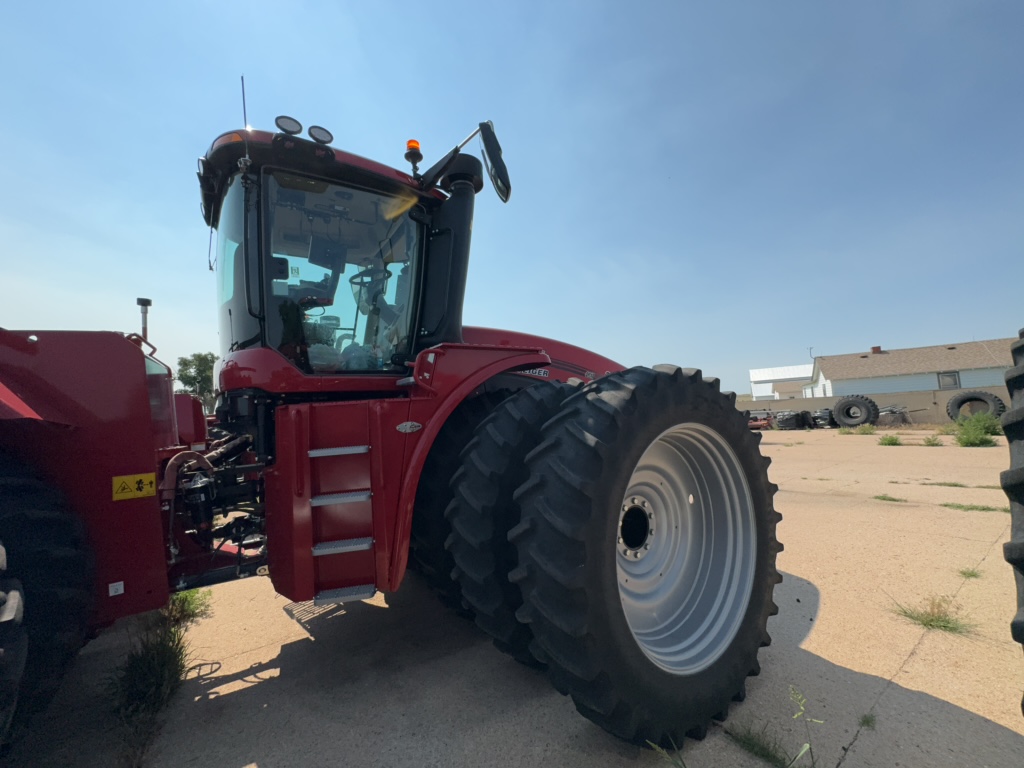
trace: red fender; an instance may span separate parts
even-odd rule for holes
[[[424,424],[423,431],[408,460],[396,512],[390,570],[383,582],[387,591],[398,589],[407,566],[413,509],[420,478],[428,454],[443,425],[460,404],[478,388],[499,374],[550,365],[550,357],[539,349],[491,345],[445,344],[422,352],[418,355],[410,386],[415,386],[410,409],[410,419]]]

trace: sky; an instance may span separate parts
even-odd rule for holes
[[[1010,337],[1024,324],[1024,4],[1005,1],[723,2],[315,2],[79,2],[0,3],[0,326],[13,329],[139,330],[138,296],[151,297],[150,336],[165,363],[195,352],[218,351],[214,276],[207,268],[209,233],[200,216],[196,162],[217,135],[243,126],[239,76],[246,77],[248,123],[269,131],[279,113],[331,129],[336,147],[401,168],[406,139],[420,139],[427,167],[485,119],[494,123],[514,189],[507,205],[486,188],[478,197],[464,322],[526,331],[584,346],[627,365],[680,364],[722,378],[723,388],[750,393],[748,369],[810,362],[811,356]]]

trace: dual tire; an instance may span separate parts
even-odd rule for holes
[[[750,432],[731,395],[721,393],[716,379],[704,379],[699,371],[662,366],[617,372],[572,392],[533,388],[504,403],[476,432],[454,482],[454,501],[446,512],[453,531],[447,545],[457,565],[455,574],[481,625],[502,648],[523,661],[543,663],[556,690],[571,696],[580,713],[619,737],[639,743],[679,744],[684,736],[702,737],[711,719],[724,719],[731,701],[743,700],[747,676],[758,674],[757,650],[768,643],[767,618],[777,611],[771,593],[781,578],[774,565],[779,546],[772,498],[776,488],[766,479],[768,462],[758,451],[759,435]]]

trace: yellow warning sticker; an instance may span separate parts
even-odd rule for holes
[[[112,477],[113,501],[132,499],[156,495],[156,473],[145,473],[132,475],[116,476]]]

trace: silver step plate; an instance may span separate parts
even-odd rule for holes
[[[369,453],[370,449],[370,445],[363,445],[361,446],[353,446],[313,449],[308,452],[309,458],[314,458],[331,456],[352,455]]]
[[[362,551],[371,550],[373,542],[372,536],[364,538],[359,538],[316,543],[313,547],[312,550],[314,556],[320,556]]]
[[[334,504],[338,504],[362,502],[370,500],[372,495],[370,490],[328,494],[311,497],[310,502],[311,506],[322,506]]]
[[[372,598],[376,593],[375,585],[361,585],[330,590],[323,591],[317,594],[313,601],[316,606],[342,603]]]

